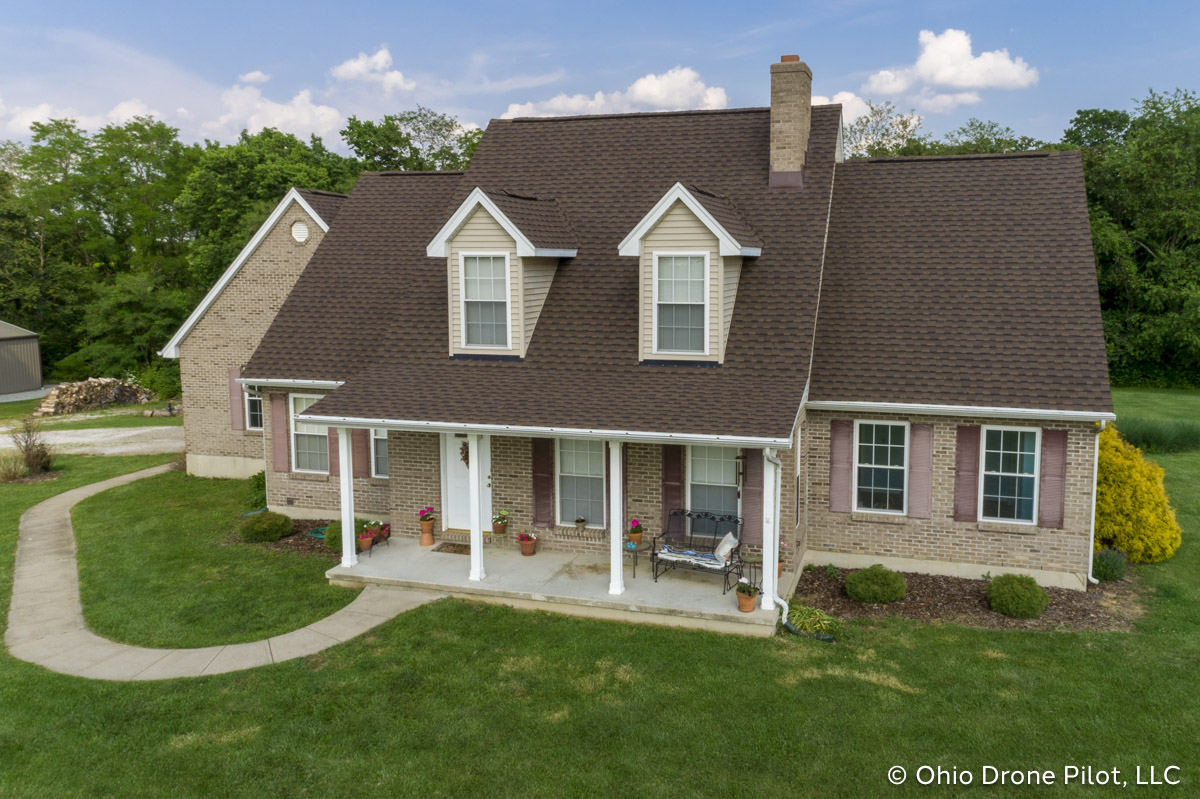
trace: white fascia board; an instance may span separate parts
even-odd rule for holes
[[[504,435],[558,437],[632,441],[642,443],[677,444],[696,444],[738,446],[754,448],[771,447],[790,449],[793,444],[789,438],[764,438],[752,437],[571,428],[490,424],[470,424],[323,415],[300,413],[295,418],[301,421],[325,424],[330,426],[365,427],[404,431],[460,433],[467,432]]]
[[[682,183],[677,182],[654,206],[622,241],[617,249],[620,256],[640,256],[640,241],[677,201],[682,201],[689,210],[717,237],[719,244],[719,255],[725,256],[757,257],[761,255],[761,247],[743,247],[711,214]]]
[[[328,225],[293,187],[280,202],[212,288],[165,346],[159,353],[163,358],[180,358],[180,345],[190,332],[237,274],[245,262],[254,252],[276,224],[291,202],[295,202],[316,222],[323,232],[328,232]]]
[[[234,382],[247,387],[290,389],[321,388],[334,389],[343,385],[344,381],[308,379],[285,379],[279,378],[271,379],[237,378]]]
[[[577,256],[577,249],[567,249],[537,248],[501,210],[481,188],[476,187],[450,217],[427,246],[427,256],[435,258],[449,257],[449,242],[465,223],[476,206],[482,206],[515,241],[518,257],[555,257],[564,258]]]
[[[1062,421],[1115,421],[1115,414],[1107,412],[1070,411],[1051,409],[1034,409],[980,406],[946,405],[902,403],[824,401],[811,401],[806,404],[809,409],[850,412],[911,413],[916,414],[962,416],[983,416],[996,418],[1053,420]]]

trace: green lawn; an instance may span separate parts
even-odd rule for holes
[[[0,403],[0,428],[8,427],[13,422],[19,421],[22,418],[31,414],[37,408],[41,401],[40,399],[31,399],[28,400]]]
[[[1115,407],[1118,417],[1123,415],[1162,419],[1181,419],[1195,421],[1200,420],[1200,389],[1187,389],[1124,388],[1112,390]]]
[[[183,422],[183,416],[167,417],[146,417],[141,415],[123,414],[110,414],[88,419],[74,419],[67,421],[54,421],[50,418],[43,420],[43,428],[47,431],[145,427],[182,426]]]
[[[980,771],[982,767],[1057,769],[1069,763],[1121,770],[1131,783],[1135,767],[1179,765],[1184,783],[1172,789],[1136,788],[1131,796],[1195,796],[1199,791],[1200,547],[1200,452],[1160,458],[1186,535],[1175,559],[1136,571],[1147,588],[1148,613],[1129,634],[992,631],[898,620],[851,624],[835,646],[787,637],[763,640],[572,618],[458,601],[437,602],[398,617],[360,638],[309,658],[241,673],[171,683],[119,684],[59,676],[0,654],[0,796],[437,796],[604,797],[757,795],[799,797],[956,796],[962,789],[887,785],[886,770],[897,763],[913,774],[921,764]],[[8,602],[17,514],[52,491],[138,467],[155,459],[73,458],[59,483],[0,488],[0,605]],[[125,488],[148,515],[160,497],[207,510],[233,498],[226,483],[172,479]],[[210,593],[215,613],[237,612],[228,595],[302,595],[310,589],[301,583],[217,580]],[[206,563],[226,564],[224,540],[216,534],[182,542]],[[124,611],[163,617],[173,597],[155,593]],[[967,795],[1024,796],[1038,791],[974,786]],[[1096,787],[1043,788],[1049,796],[1096,796]],[[186,601],[201,590],[181,576],[176,594]],[[154,581],[172,569],[146,564]],[[146,526],[145,540],[173,534]]]

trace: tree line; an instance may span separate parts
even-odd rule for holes
[[[292,185],[348,193],[363,170],[465,169],[483,133],[462,128],[452,117],[420,107],[375,121],[350,118],[341,135],[351,154],[340,155],[314,136],[307,141],[269,128],[229,143],[183,144],[176,129],[146,116],[88,133],[70,119],[33,124],[30,143],[0,142],[0,319],[40,332],[45,374],[57,381],[97,375],[132,376],[163,393],[178,391],[178,366],[156,354]],[[1200,103],[1194,93],[1178,90],[1169,94],[1150,93],[1132,110],[1080,109],[1057,143],[1021,136],[996,122],[973,120],[937,140],[923,131],[916,113],[902,113],[889,103],[869,104],[869,112],[846,127],[846,149],[851,157],[994,153],[1078,148],[1082,151],[1110,369],[1115,384],[1200,385]]]

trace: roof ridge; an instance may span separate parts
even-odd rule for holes
[[[968,154],[950,154],[919,156],[899,156],[873,157],[865,159],[849,159],[846,163],[875,163],[908,162],[960,161],[1029,158],[1045,158],[1064,151],[1023,151],[1021,152]]]
[[[336,192],[325,190],[305,188],[297,186],[297,190],[327,196],[344,198],[348,198],[349,195],[345,193]]]
[[[747,107],[730,109],[698,109],[667,111],[647,111],[623,113],[593,114],[518,117],[493,121],[526,123],[541,122],[560,122],[616,118],[658,118],[668,116],[734,114],[743,113],[761,113],[770,111],[770,107]]]
[[[540,202],[557,202],[555,198],[539,197],[540,196],[522,194],[508,189],[485,190],[486,191],[491,191],[509,197],[516,199]]]
[[[463,170],[416,170],[412,171],[398,170],[367,170],[360,173],[359,175],[387,177],[418,176],[462,175],[466,172]]]

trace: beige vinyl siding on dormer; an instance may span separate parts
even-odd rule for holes
[[[450,241],[450,254],[448,260],[448,286],[450,329],[450,354],[471,353],[485,353],[501,355],[523,355],[524,334],[521,309],[523,295],[520,260],[517,256],[515,241],[492,216],[478,207]],[[463,348],[461,310],[461,256],[463,252],[496,254],[507,253],[509,257],[509,282],[511,295],[508,299],[510,307],[511,328],[508,348]]]
[[[719,362],[723,360],[726,339],[742,261],[741,257],[721,258],[717,237],[681,202],[676,202],[641,240],[639,289],[641,298],[640,360],[653,360]],[[654,252],[665,253],[695,252],[708,254],[708,307],[707,322],[708,354],[654,353]]]
[[[523,276],[523,324],[524,330],[522,356],[528,351],[533,332],[553,280],[559,258],[523,258],[520,265]]]

